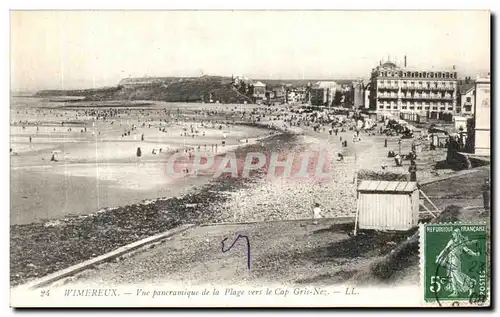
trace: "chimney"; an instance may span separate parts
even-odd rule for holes
[[[404,66],[406,69],[407,65],[407,57],[405,54],[404,59]]]

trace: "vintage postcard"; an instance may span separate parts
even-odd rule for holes
[[[10,16],[10,306],[15,307],[460,307],[488,308],[491,304],[490,210],[491,144],[490,11],[230,11],[11,11]]]

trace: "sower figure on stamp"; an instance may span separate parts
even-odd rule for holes
[[[464,252],[471,256],[478,256],[481,254],[470,249],[467,244],[475,241],[470,241],[461,233],[460,229],[457,228],[452,231],[452,237],[448,242],[444,249],[440,252],[436,259],[436,263],[440,265],[446,269],[446,275],[450,281],[445,287],[447,291],[451,292],[450,297],[457,297],[459,293],[463,293],[468,292],[470,297],[474,289],[476,281],[462,271],[462,262],[461,257]]]

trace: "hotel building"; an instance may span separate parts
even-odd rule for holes
[[[370,84],[370,109],[383,113],[415,112],[416,113],[440,113],[438,112],[456,113],[457,109],[457,73],[454,68],[451,70],[422,70],[410,69],[406,67],[406,56],[405,59],[405,67],[399,67],[394,63],[389,61],[381,64],[372,70]]]

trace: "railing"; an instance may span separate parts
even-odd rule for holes
[[[378,88],[385,89],[399,89],[399,86],[395,85],[394,85],[381,84],[377,86]]]
[[[377,98],[384,99],[411,99],[432,100],[452,100],[454,96],[446,95],[448,96],[434,95],[425,95],[415,94],[411,95],[397,94],[378,94]]]
[[[399,97],[396,95],[390,95],[380,94],[379,93],[378,98],[385,99],[396,99]]]

